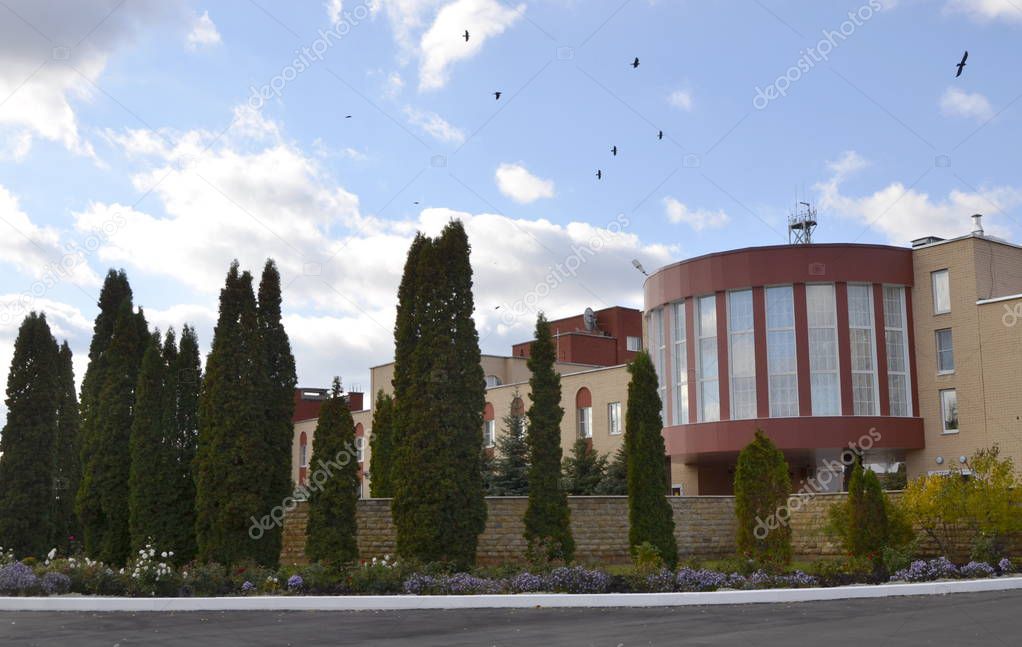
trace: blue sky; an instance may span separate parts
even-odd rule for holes
[[[202,2],[21,0],[0,9],[0,363],[7,366],[18,323],[28,309],[46,310],[58,336],[70,339],[80,380],[101,278],[108,267],[124,267],[152,323],[164,328],[193,322],[208,349],[219,289],[231,259],[257,272],[267,256],[278,260],[285,282],[285,311],[303,386],[326,385],[333,374],[368,389],[368,366],[390,360],[394,297],[408,241],[417,229],[435,233],[450,217],[464,218],[475,249],[477,319],[484,352],[506,353],[511,343],[528,337],[537,307],[554,317],[617,304],[641,306],[641,277],[629,264],[636,257],[649,269],[690,256],[736,247],[785,242],[785,217],[797,196],[819,206],[818,241],[904,244],[917,236],[964,234],[974,211],[986,214],[986,231],[1018,241],[1022,180],[1018,177],[1022,84],[1017,77],[1022,16],[1019,0],[914,0],[823,3],[797,0],[647,1],[352,0],[319,2]],[[971,54],[961,79],[954,68],[966,48]]]

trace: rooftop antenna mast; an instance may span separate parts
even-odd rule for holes
[[[812,236],[817,224],[817,210],[810,202],[804,201],[798,201],[794,209],[788,217],[788,230],[789,244],[794,245],[805,245],[812,244]]]

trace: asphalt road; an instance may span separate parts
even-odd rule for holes
[[[640,609],[552,609],[380,612],[218,612],[156,613],[0,612],[0,645],[127,647],[133,645],[162,646],[349,645],[415,646],[434,645],[498,646],[511,645],[573,645],[621,647],[644,645],[714,645],[764,647],[802,645],[834,647],[870,645],[887,646],[1016,646],[1022,644],[1022,591],[943,596],[786,604]]]

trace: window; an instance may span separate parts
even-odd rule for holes
[[[939,373],[950,373],[955,371],[953,352],[952,332],[951,329],[936,330],[937,365]]]
[[[592,397],[590,392],[585,386],[579,389],[576,395],[577,423],[578,438],[592,438],[593,431],[592,422]]]
[[[853,415],[873,416],[879,413],[875,346],[874,317],[872,286],[867,284],[849,284],[847,288],[848,300],[853,400]]]
[[[483,445],[487,448],[491,448],[495,446],[495,417],[493,405],[488,402],[484,404],[483,421]]]
[[[356,454],[356,461],[360,463],[364,461],[364,448],[365,444],[363,436],[356,436],[355,440]]]
[[[673,424],[687,424],[689,420],[688,385],[687,344],[686,313],[686,302],[679,302],[674,305],[673,367],[675,379],[674,390]]]
[[[950,299],[950,295],[949,274],[947,269],[936,271],[931,273],[933,294],[934,314],[938,314],[949,313],[951,308]]]
[[[626,350],[636,352],[641,351],[642,347],[641,337],[633,336],[626,336]]]
[[[299,453],[299,466],[304,468],[308,466],[308,453],[307,434],[303,431],[300,436]]]
[[[793,294],[792,286],[767,287],[765,291],[766,309],[767,357],[769,381],[769,404],[771,417],[791,417],[798,416],[799,407],[798,403],[797,370]]]
[[[491,388],[499,386],[503,383],[498,376],[494,375],[485,375],[485,382],[486,388]]]
[[[731,419],[747,419],[756,417],[755,346],[754,342],[753,323],[752,290],[747,290],[728,292],[728,322],[730,350],[729,354],[731,394]]]
[[[813,416],[831,416],[840,414],[840,391],[838,373],[838,359],[835,292],[833,283],[806,286],[809,343],[810,375],[812,410]]]
[[[609,435],[619,435],[622,433],[621,402],[612,402],[608,404],[608,415]]]
[[[907,333],[907,322],[905,300],[905,288],[898,286],[884,286],[884,314],[890,411],[890,416],[910,416],[912,408],[911,404]]]
[[[651,354],[658,380],[658,392],[661,402],[661,419],[666,421],[666,387],[665,360],[666,350],[665,345],[664,308],[656,308],[650,312],[649,326],[652,350]]]
[[[943,433],[947,434],[956,433],[959,431],[956,389],[945,389],[939,391],[941,406],[941,410],[943,425]]]
[[[696,319],[698,346],[697,360],[698,398],[698,421],[719,421],[719,394],[716,326],[716,298],[714,294],[698,298]]]

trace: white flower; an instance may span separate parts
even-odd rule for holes
[[[57,548],[52,548],[47,555],[47,561],[52,560],[55,556],[57,552]]]
[[[170,557],[172,557],[174,556],[174,552],[172,551],[170,551],[166,554]]]
[[[167,558],[168,556],[167,552],[165,551],[164,550],[161,554],[162,559],[163,558]]]

